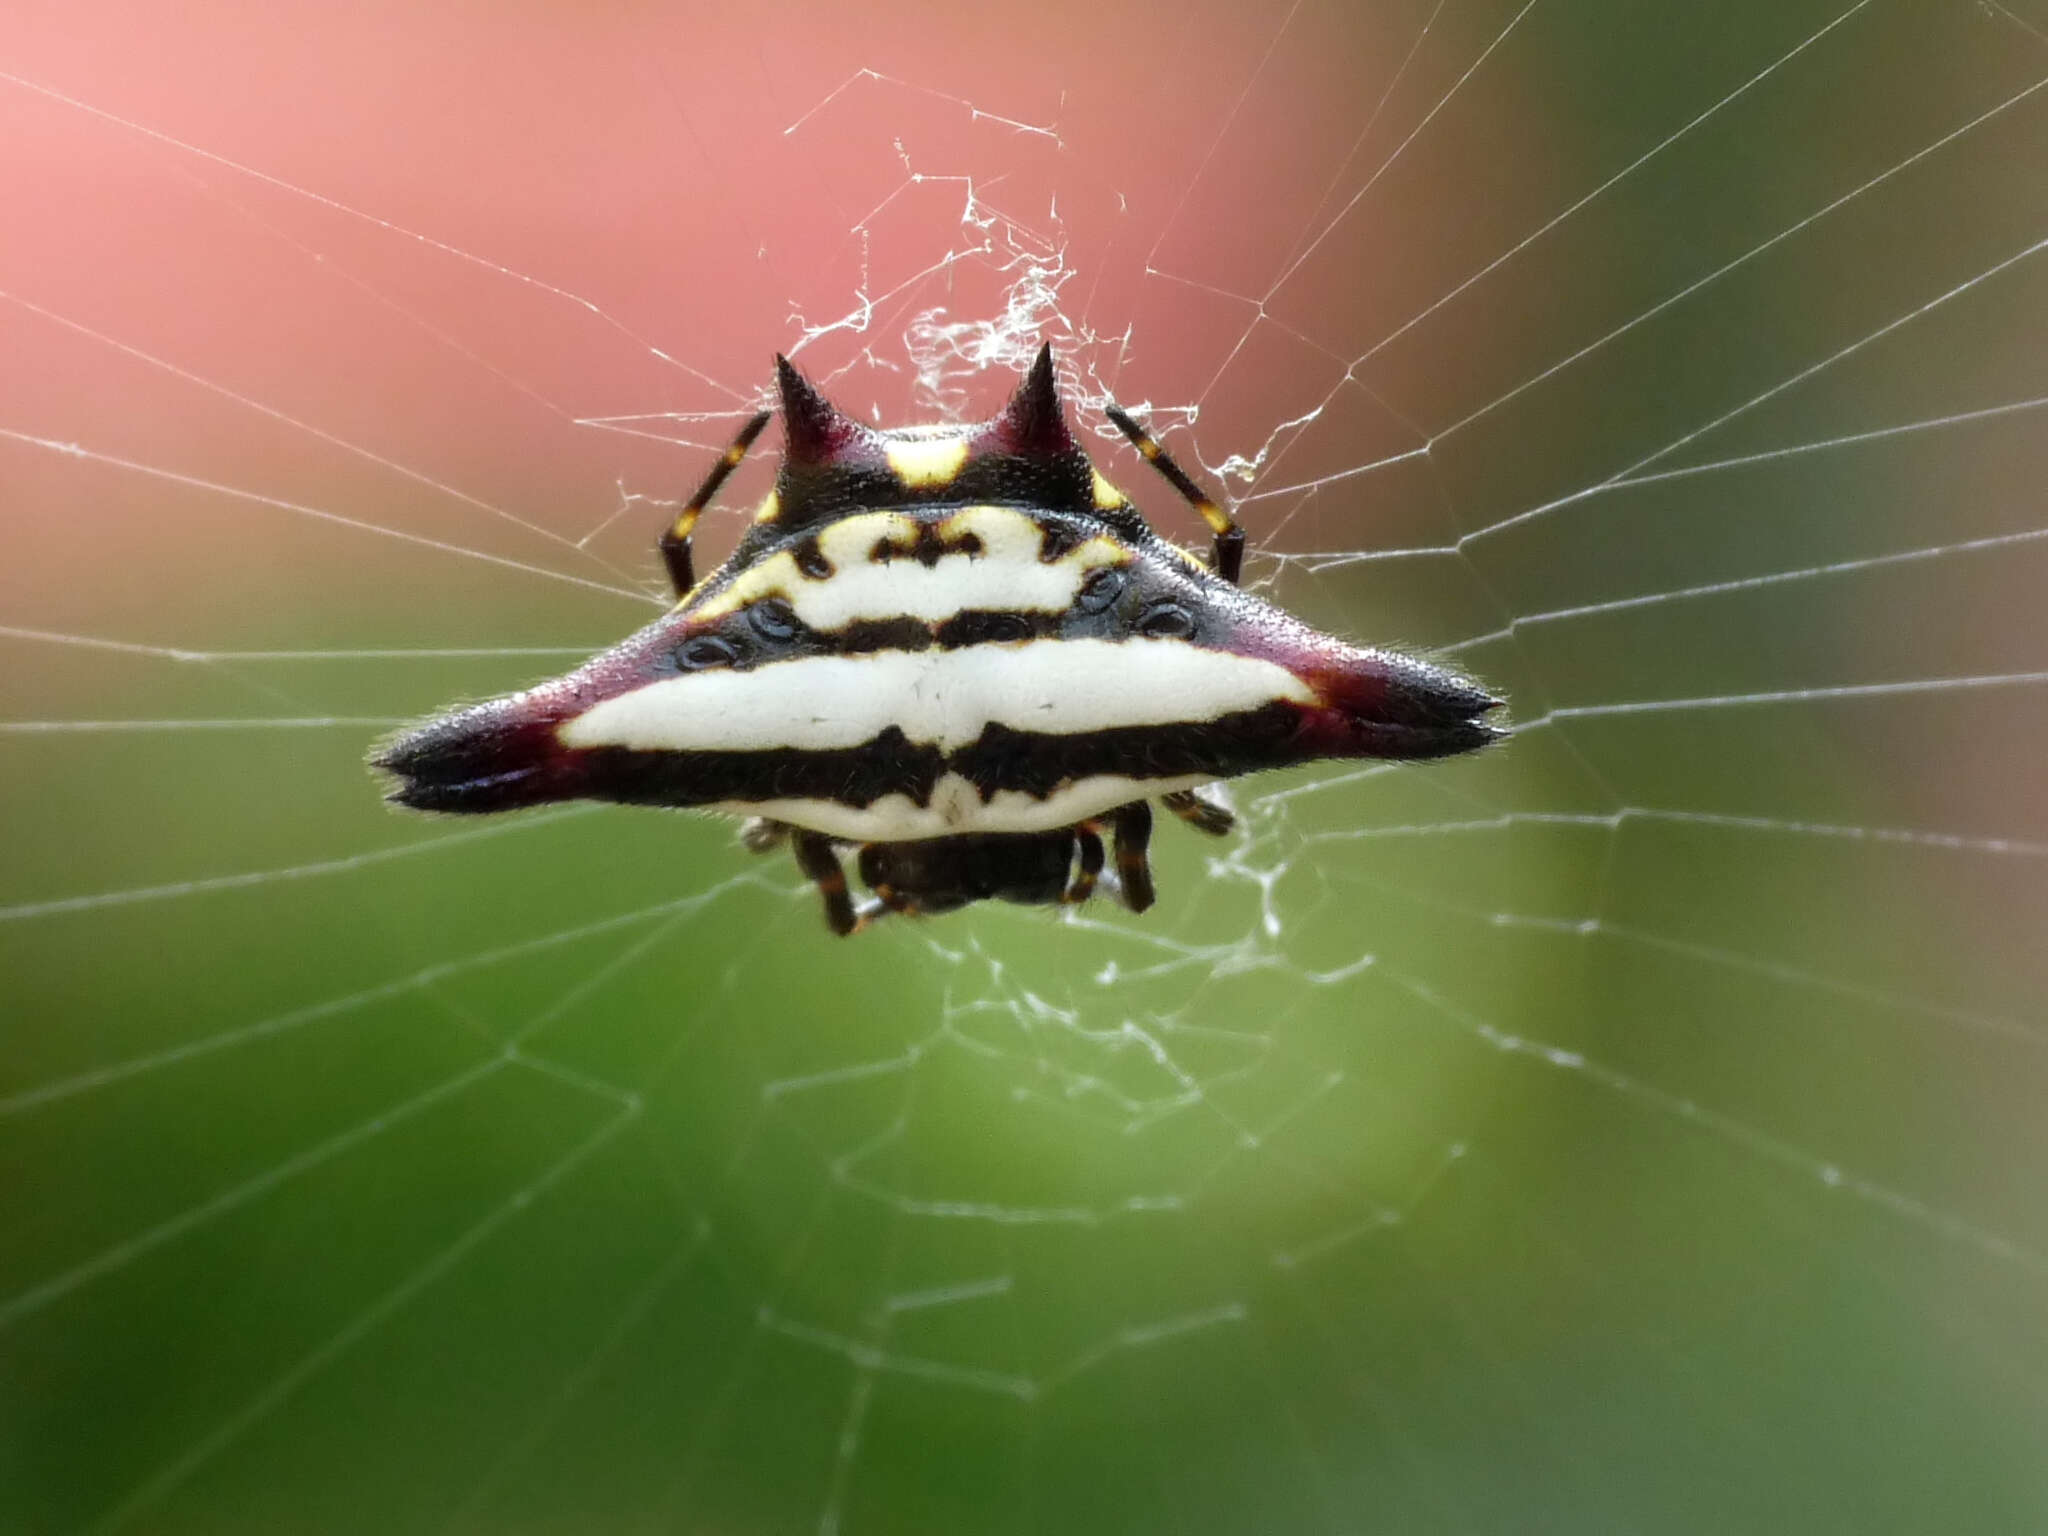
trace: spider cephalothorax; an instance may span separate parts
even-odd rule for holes
[[[689,542],[697,517],[770,418],[751,418],[660,544],[679,602],[668,615],[565,677],[437,718],[391,742],[374,761],[397,776],[394,801],[425,810],[483,813],[576,798],[709,809],[753,818],[746,841],[759,850],[789,839],[799,865],[821,888],[833,930],[851,933],[867,916],[849,894],[837,847],[853,844],[876,910],[939,912],[987,898],[1050,903],[1086,900],[1114,842],[1119,890],[1133,911],[1151,905],[1149,798],[1211,834],[1229,830],[1230,815],[1193,793],[1203,782],[1325,758],[1432,758],[1470,751],[1505,734],[1480,718],[1500,702],[1469,681],[1413,657],[1341,643],[1236,587],[1244,534],[1125,413],[1109,405],[1108,416],[1211,525],[1209,565],[1156,535],[1131,503],[1095,470],[1066,423],[1046,348],[1002,412],[984,424],[876,430],[837,412],[785,359],[776,359],[785,445],[776,485],[728,562],[698,584]]]

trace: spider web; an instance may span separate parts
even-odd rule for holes
[[[0,50],[9,235],[0,250],[4,846],[0,1523],[22,1530],[2032,1529],[2048,1497],[2043,1094],[2048,436],[2048,18],[2037,7],[1868,0],[1682,8],[1449,0],[1361,8],[1301,0],[1290,10],[1034,11],[1031,26],[809,13],[254,16],[24,13]],[[759,398],[774,347],[880,423],[989,411],[1043,337],[1084,424],[1111,392],[1227,493],[1254,539],[1248,579],[1322,627],[1454,658],[1511,699],[1511,745],[1429,768],[1345,765],[1237,783],[1229,840],[1161,827],[1153,912],[988,910],[829,941],[809,890],[708,819],[580,807],[473,825],[390,815],[361,767],[371,738],[444,704],[555,673],[659,611],[652,532]],[[1107,434],[1096,456],[1166,531],[1199,528]],[[699,543],[722,554],[740,519],[714,512]],[[721,502],[746,506],[769,470],[751,463]]]

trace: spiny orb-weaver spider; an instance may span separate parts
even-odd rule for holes
[[[1325,758],[1436,758],[1476,749],[1507,734],[1479,718],[1501,702],[1470,681],[1412,656],[1349,646],[1237,587],[1245,533],[1134,420],[1112,403],[1106,415],[1208,523],[1214,546],[1208,565],[1155,534],[1133,505],[1096,470],[1068,427],[1046,346],[1002,412],[982,424],[872,429],[839,412],[783,357],[776,358],[785,447],[776,482],[730,559],[699,584],[690,543],[697,519],[772,416],[750,418],[659,543],[678,602],[664,618],[561,678],[437,718],[390,741],[372,761],[396,777],[390,799],[423,810],[480,814],[577,798],[712,810],[749,817],[742,841],[761,852],[788,840],[835,933],[851,934],[881,911],[935,914],[987,899],[1076,904],[1092,895],[1111,838],[1121,899],[1134,912],[1152,905],[1150,798],[1205,833],[1227,834],[1233,817],[1194,792],[1208,781]],[[856,907],[839,859],[849,844],[874,899]]]

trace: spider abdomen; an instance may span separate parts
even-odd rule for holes
[[[1212,833],[1230,820],[1185,793],[1207,781],[1329,757],[1431,758],[1472,750],[1502,734],[1481,718],[1499,702],[1459,676],[1412,657],[1355,647],[1318,632],[1235,584],[1244,534],[1128,416],[1108,414],[1211,524],[1216,544],[1207,566],[1157,535],[1091,464],[1064,424],[1047,351],[1001,415],[977,425],[875,431],[835,411],[784,360],[779,365],[786,452],[776,486],[726,565],[697,584],[688,537],[697,515],[768,418],[752,417],[660,544],[681,601],[665,617],[562,678],[436,719],[390,743],[376,761],[399,779],[391,798],[420,809],[478,813],[583,798],[757,815],[793,832],[798,864],[820,885],[836,932],[858,923],[831,842],[868,843],[860,865],[883,901],[926,912],[990,897],[1029,902],[1085,899],[1104,860],[1098,818],[1114,832],[1123,898],[1138,911],[1152,900],[1143,854],[1154,796]]]

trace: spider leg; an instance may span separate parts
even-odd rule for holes
[[[872,887],[879,910],[885,910],[914,916],[918,911],[914,898],[885,881]]]
[[[772,413],[764,410],[752,417],[726,449],[697,490],[678,514],[672,526],[660,536],[659,547],[676,596],[680,600],[696,585],[690,539],[699,516],[770,420]]]
[[[1188,825],[1205,834],[1218,837],[1228,835],[1236,823],[1234,815],[1228,810],[1205,799],[1192,790],[1171,792],[1161,797],[1164,806]]]
[[[1115,809],[1111,814],[1117,868],[1125,905],[1134,912],[1144,912],[1154,903],[1155,892],[1147,851],[1154,820],[1148,803],[1135,801]]]
[[[838,936],[851,935],[861,924],[861,916],[855,912],[843,868],[829,838],[807,830],[794,830],[792,838],[793,852],[799,868],[818,888],[823,899],[828,926]]]
[[[1063,904],[1076,905],[1084,903],[1091,898],[1105,861],[1105,853],[1098,823],[1090,821],[1078,824],[1073,831],[1078,845],[1079,869],[1062,897]]]
[[[792,830],[787,824],[764,817],[749,817],[740,827],[739,840],[747,851],[757,854],[766,854],[781,846]]]
[[[1239,585],[1246,533],[1215,500],[1208,496],[1149,433],[1112,401],[1104,406],[1108,418],[1201,516],[1214,534],[1212,564],[1215,572],[1234,585]]]

